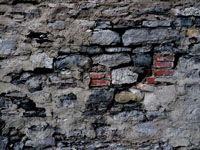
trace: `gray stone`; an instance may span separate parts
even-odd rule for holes
[[[104,65],[108,67],[113,67],[118,66],[122,64],[126,64],[131,62],[131,59],[129,55],[124,53],[119,53],[121,54],[106,54],[98,56],[96,56],[92,58],[93,62],[93,64],[97,64]]]
[[[120,85],[121,84],[131,84],[137,82],[138,74],[133,72],[132,70],[134,69],[131,67],[125,67],[127,68],[114,69],[112,72],[112,84]]]
[[[98,54],[103,52],[102,48],[101,48],[97,46],[93,46],[89,47],[84,46],[82,47],[81,47],[80,51],[81,53],[94,54]]]
[[[131,48],[121,47],[109,47],[111,48],[106,48],[105,51],[108,52],[113,52],[111,53],[116,52],[131,52]]]
[[[25,84],[28,85],[28,88],[30,92],[34,92],[37,91],[42,90],[44,85],[44,79],[39,77],[34,77],[32,78],[28,80],[27,80]]]
[[[132,111],[128,112],[122,112],[114,116],[114,120],[125,121],[143,121],[144,119],[144,114],[142,112],[136,111]]]
[[[160,29],[153,29],[149,30],[145,29],[130,29],[125,32],[122,37],[123,43],[126,46],[134,45],[155,43],[164,43],[173,41],[177,39],[178,32],[176,30]]]
[[[164,114],[158,111],[148,111],[146,114],[147,119],[150,121],[154,120],[155,119],[160,118],[164,116]]]
[[[173,23],[175,26],[182,27],[189,27],[193,25],[193,20],[189,18],[176,18]]]
[[[30,59],[31,65],[32,63],[33,68],[43,68],[52,69],[53,67],[53,58],[51,58],[45,53],[41,53],[39,54],[31,55]]]
[[[104,10],[102,13],[104,16],[111,16],[109,17],[118,16],[123,16],[128,14],[128,7],[116,7],[116,8]]]
[[[200,54],[200,44],[196,44],[192,46],[189,50],[190,55],[197,56],[199,56]]]
[[[57,69],[69,69],[73,70],[78,68],[83,69],[88,69],[90,67],[91,63],[91,62],[90,58],[82,55],[69,55],[67,56],[63,56],[58,58],[58,60],[54,63],[56,64],[54,64]]]
[[[133,58],[133,62],[135,66],[140,67],[151,67],[152,63],[152,56],[151,58],[150,54],[138,54],[132,57]]]
[[[156,20],[152,21],[143,21],[142,25],[146,27],[160,27],[158,26],[163,27],[169,27],[171,24],[171,20]]]
[[[64,29],[65,25],[64,27],[64,21],[56,21],[53,23],[48,23],[49,28],[50,27],[53,27],[53,29]]]
[[[156,134],[157,132],[157,130],[154,124],[152,123],[154,122],[144,122],[146,123],[142,123],[138,124],[137,128],[137,132],[138,132],[140,136],[152,136]]]
[[[175,49],[171,46],[158,46],[154,47],[153,51],[156,52],[173,52],[174,50]]]
[[[113,31],[109,30],[101,30],[99,31],[95,31],[90,39],[91,43],[91,44],[106,45],[115,45],[119,43],[120,43],[120,38],[119,34]]]
[[[181,9],[183,10],[177,9],[175,9],[173,10],[175,15],[178,16],[200,16],[200,9],[196,7],[188,7],[190,8]]]
[[[13,54],[14,53],[14,49],[15,49],[17,45],[17,41],[15,39],[3,40],[0,39],[0,56],[9,55]]]
[[[94,29],[108,29],[112,28],[112,26],[110,21],[98,21],[96,24],[96,28]]]
[[[146,46],[142,47],[138,47],[132,50],[134,51],[131,52],[136,53],[141,53],[150,52],[152,50],[152,46]]]
[[[4,137],[0,137],[0,149],[2,150],[6,150],[6,149],[8,142],[8,138]]]
[[[70,94],[59,96],[59,97],[61,105],[61,107],[74,107],[75,105],[76,100],[77,102],[77,96],[73,93],[68,93]]]
[[[107,109],[111,104],[114,98],[114,94],[115,90],[111,88],[107,89],[103,89],[105,88],[101,89],[96,89],[92,90],[90,95],[88,97],[86,103],[86,114],[94,115],[102,113],[105,113]]]

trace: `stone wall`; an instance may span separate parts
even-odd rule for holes
[[[7,150],[200,150],[200,145],[200,20],[200,0],[0,0],[0,150]]]

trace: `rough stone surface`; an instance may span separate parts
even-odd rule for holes
[[[118,66],[124,64],[130,63],[131,61],[131,59],[129,55],[124,53],[119,53],[121,54],[112,54],[114,55],[109,54],[105,54],[98,56],[93,57],[92,60],[93,60],[93,64],[97,64],[104,65],[108,67],[113,67]]]
[[[133,45],[137,45],[147,43],[164,43],[176,40],[178,38],[177,35],[177,31],[173,30],[175,31],[164,29],[153,29],[149,30],[143,29],[130,29],[125,32],[122,38],[123,42],[124,45],[126,46]]]
[[[200,146],[200,59],[199,45],[200,41],[200,0],[195,0],[0,0],[0,150],[199,150]]]
[[[94,32],[90,40],[91,42],[91,44],[106,45],[115,45],[119,43],[120,43],[120,38],[119,34],[110,30],[102,30]]]
[[[129,84],[137,82],[138,74],[133,72],[132,69],[134,68],[128,67],[126,68],[122,68],[113,70],[112,73],[112,84]]]

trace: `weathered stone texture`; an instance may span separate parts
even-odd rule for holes
[[[200,0],[0,0],[0,150],[199,150],[200,146],[200,59]]]

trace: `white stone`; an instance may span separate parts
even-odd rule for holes
[[[124,84],[131,84],[136,82],[138,77],[138,74],[133,72],[132,69],[132,67],[125,67],[127,68],[122,68],[113,70],[112,73],[112,84],[117,84],[115,85]]]

